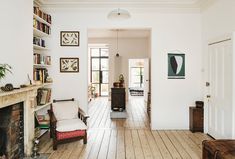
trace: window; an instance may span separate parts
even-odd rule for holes
[[[100,96],[108,96],[108,92],[109,74],[109,60],[108,58],[109,52],[108,48],[90,48],[91,62],[91,82],[93,87],[95,87],[95,93],[99,94],[97,95]]]

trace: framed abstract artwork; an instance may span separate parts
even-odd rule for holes
[[[79,58],[60,58],[60,72],[68,73],[79,72]]]
[[[168,53],[168,79],[185,79],[185,54]]]
[[[63,46],[79,46],[79,32],[77,31],[61,31],[60,34],[60,45]]]

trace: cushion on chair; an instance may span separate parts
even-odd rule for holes
[[[57,120],[60,121],[58,120],[74,119],[78,118],[78,102],[76,101],[67,101],[63,102],[53,103],[53,111]]]
[[[57,140],[66,139],[80,136],[84,136],[85,134],[85,130],[75,130],[77,131],[63,132],[56,132],[57,138]]]
[[[86,130],[87,128],[87,127],[84,123],[83,121],[78,118],[76,119],[63,120],[57,121],[56,130],[57,131],[61,132],[65,132],[79,130]]]

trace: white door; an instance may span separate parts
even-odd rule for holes
[[[150,83],[149,67],[149,59],[144,59],[144,80],[143,78],[144,82],[143,80],[144,84],[144,101],[147,102],[148,100],[148,95]]]
[[[232,116],[232,88],[233,87],[232,82],[232,40],[224,40],[226,41],[214,43],[209,45],[209,90],[208,99],[209,103],[208,107],[209,113],[208,133],[212,136],[217,139],[226,139],[224,138],[232,139],[232,129],[233,125]]]

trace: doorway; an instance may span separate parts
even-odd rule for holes
[[[209,119],[208,126],[208,133],[212,136],[217,139],[229,139],[233,138],[233,124],[234,126],[233,117],[233,99],[232,95],[233,90],[232,83],[232,67],[233,69],[232,60],[232,42],[231,38],[226,40],[221,40],[212,43],[208,45],[209,51],[208,61],[209,67],[209,80],[207,84],[209,92],[207,96],[208,100],[208,121]]]
[[[108,90],[109,80],[109,49],[104,47],[94,48],[91,47],[90,50],[90,72],[91,75],[90,76],[91,84],[94,89],[94,94],[97,96],[108,96],[109,92]]]
[[[149,86],[149,59],[147,58],[143,58],[145,59],[129,59],[129,90],[130,96],[142,96],[144,97],[144,101],[147,102],[148,100]]]
[[[108,59],[109,63],[108,74],[109,79],[108,80],[108,92],[104,93],[110,98],[102,98],[107,100],[105,101],[111,100],[111,91],[114,86],[113,83],[119,82],[119,76],[122,75],[124,76],[124,83],[126,99],[126,110],[129,114],[136,113],[135,111],[137,108],[145,111],[147,110],[146,104],[150,100],[150,80],[151,74],[145,75],[146,74],[144,61],[147,59],[150,61],[151,57],[151,29],[145,28],[140,29],[124,28],[109,28],[111,29],[103,28],[105,29],[100,28],[96,29],[94,28],[88,30],[88,49],[89,54],[88,69],[91,73],[88,74],[89,83],[96,88],[96,93],[100,96],[104,96],[101,88],[102,84],[106,84],[102,79],[100,71],[104,71],[99,67],[102,63],[102,52],[102,48],[97,46],[104,45],[108,50]],[[129,83],[130,79],[129,64],[129,59],[141,59],[142,63],[141,66],[136,66],[130,69],[132,70],[131,84]],[[130,96],[129,91],[129,87],[133,87],[141,89],[139,95],[141,94],[141,96]],[[131,105],[138,105],[141,107],[136,106],[133,110],[128,107],[129,103]],[[144,90],[148,89],[146,92],[146,100],[144,97]],[[150,114],[150,110],[149,112],[141,115],[146,116]],[[150,63],[148,63],[148,68],[150,72]],[[146,124],[149,124],[149,121],[146,121]],[[94,47],[97,50],[93,50]],[[107,56],[104,57],[107,58]]]

